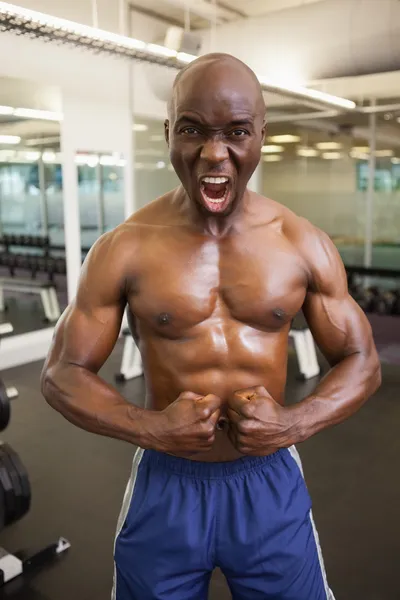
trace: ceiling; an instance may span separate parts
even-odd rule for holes
[[[210,22],[215,21],[220,24],[243,18],[255,17],[290,8],[299,7],[312,3],[320,2],[325,0],[144,0],[129,0],[129,5],[133,10],[151,17],[162,20],[171,25],[183,26],[190,23],[190,29],[200,29],[210,27]]]

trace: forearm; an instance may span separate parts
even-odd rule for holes
[[[59,364],[48,369],[42,376],[42,393],[49,404],[69,421],[75,425],[90,432],[119,439],[145,448],[149,446],[149,422],[156,413],[135,406],[125,400],[120,394],[97,375],[77,365]]]
[[[324,429],[344,421],[357,411],[368,398],[378,389],[381,380],[380,363],[375,350],[369,354],[355,353],[346,357],[331,369],[316,388],[312,394],[299,403],[291,407],[296,433],[294,443],[302,442]]]

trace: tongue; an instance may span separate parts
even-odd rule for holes
[[[225,193],[226,189],[226,183],[216,184],[208,183],[204,183],[203,186],[203,190],[206,195],[210,198],[214,198],[217,199],[223,197]]]

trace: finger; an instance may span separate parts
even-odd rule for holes
[[[242,395],[242,392],[236,392],[230,397],[228,402],[229,406],[228,410],[230,409],[234,411],[240,415],[241,414],[242,414],[243,407],[249,403],[250,401],[248,397],[244,395]]]
[[[227,414],[228,418],[231,423],[236,424],[240,422],[243,418],[243,416],[239,414],[234,410],[233,410],[230,408],[227,409]]]
[[[210,415],[214,413],[221,407],[222,401],[217,395],[209,394],[196,400],[196,404],[201,410],[202,414],[202,418],[206,419],[210,417]]]
[[[208,423],[211,423],[214,428],[215,428],[220,418],[221,411],[219,410],[221,409],[218,409],[212,413],[207,420]]]

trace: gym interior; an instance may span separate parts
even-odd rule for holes
[[[260,163],[249,183],[250,188],[283,204],[325,231],[333,239],[346,267],[349,290],[370,321],[382,366],[382,384],[378,392],[349,420],[306,441],[299,446],[330,583],[338,600],[395,600],[400,597],[398,558],[400,554],[400,482],[396,474],[400,450],[398,393],[400,356],[400,4],[395,0],[152,0],[86,0],[76,3],[59,0],[20,0],[18,6],[0,2],[0,243],[0,574],[0,598],[31,600],[108,600],[113,580],[113,546],[117,520],[135,449],[125,443],[94,435],[74,427],[48,406],[40,391],[40,373],[59,317],[75,295],[81,266],[92,244],[132,213],[179,184],[169,160],[163,126],[171,84],[178,70],[205,52],[228,52],[247,62],[260,78],[267,107],[267,132]],[[295,404],[309,393],[329,368],[313,339],[301,313],[291,323],[286,402]],[[124,320],[117,345],[99,374],[130,402],[143,405],[144,383],[140,356]],[[219,600],[231,597],[221,572],[213,574],[209,598]]]

